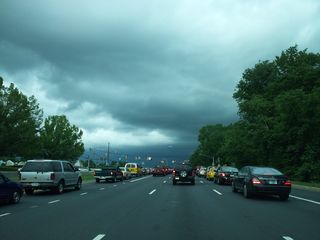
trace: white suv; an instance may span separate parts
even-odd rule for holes
[[[78,170],[74,168],[70,162],[61,160],[28,160],[24,167],[20,170],[19,175],[21,183],[25,189],[26,194],[32,194],[34,190],[39,189],[48,189],[53,190],[58,193],[62,193],[66,187],[73,187],[78,190],[81,188],[82,183],[82,179],[81,174]]]

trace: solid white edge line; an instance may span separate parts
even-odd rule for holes
[[[212,190],[219,195],[222,195],[222,193],[221,193],[215,189]]]
[[[144,179],[152,177],[153,176],[148,176],[144,177],[133,180],[129,181],[132,183],[137,181],[144,180]]]
[[[56,200],[48,202],[48,204],[51,204],[56,203],[61,201],[59,200]]]
[[[88,194],[87,192],[85,192],[83,193],[79,194],[82,196]]]
[[[0,217],[2,217],[7,216],[12,214],[10,213],[3,213],[5,214],[1,214]]]
[[[293,198],[304,201],[316,204],[320,205],[320,202],[315,201],[308,199],[303,198],[296,196],[292,195],[288,195],[292,198]]]
[[[155,189],[153,190],[148,194],[151,195],[157,190]]]
[[[93,240],[100,240],[105,237],[105,234],[100,234],[96,236]]]
[[[282,236],[283,239],[288,240],[294,240],[294,239],[288,236]]]

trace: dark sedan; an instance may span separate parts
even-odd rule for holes
[[[220,185],[221,184],[231,184],[233,179],[234,175],[238,173],[238,169],[234,167],[224,166],[220,167],[216,170],[216,173],[214,177],[214,182]]]
[[[267,167],[244,166],[234,178],[232,184],[232,188],[233,192],[242,191],[245,197],[249,198],[256,194],[271,195],[278,195],[281,200],[288,200],[291,189],[291,183],[289,179],[282,173],[276,169]]]
[[[18,183],[12,181],[0,173],[0,202],[5,202],[18,203],[23,194],[23,187]]]

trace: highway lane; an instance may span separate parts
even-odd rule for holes
[[[32,196],[25,196],[19,205],[5,205],[0,207],[0,229],[1,239],[101,239],[105,240],[122,239],[198,239],[202,238],[213,239],[257,239],[261,240],[280,239],[319,239],[319,233],[318,228],[320,216],[320,205],[292,198],[287,203],[271,197],[260,197],[252,199],[245,199],[241,193],[232,193],[230,186],[222,186],[214,184],[203,179],[197,178],[195,186],[184,184],[173,186],[170,177],[150,177],[115,183],[85,183],[80,191],[69,190],[61,196],[47,192],[40,192]],[[303,190],[294,190],[294,194],[303,197],[313,197],[318,198],[319,192],[314,193]]]

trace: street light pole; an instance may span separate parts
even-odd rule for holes
[[[107,156],[105,165],[108,165],[109,161],[110,149],[110,142],[108,142]]]

